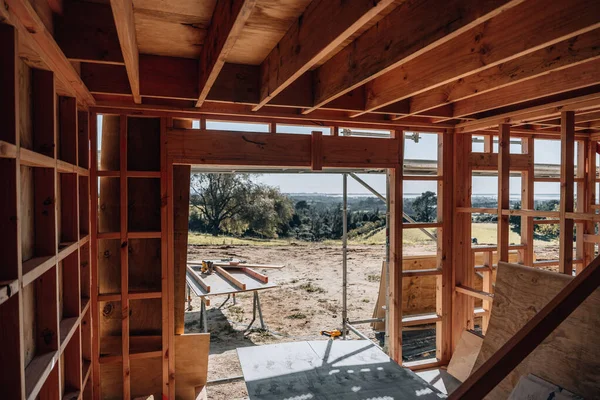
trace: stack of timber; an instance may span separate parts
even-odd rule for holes
[[[597,342],[600,332],[600,290],[597,289],[556,329],[497,386],[488,395],[488,399],[506,399],[522,377],[532,374],[581,396],[585,398],[596,398],[600,390],[600,383],[597,378],[597,373],[600,369],[600,347]],[[474,372],[566,286],[574,277],[501,262],[498,269],[493,309],[488,330],[475,365]]]

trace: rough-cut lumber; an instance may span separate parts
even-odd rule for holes
[[[199,386],[203,386],[207,383],[208,360],[210,338],[210,334],[187,334],[185,335],[175,335],[175,391],[177,399],[186,400],[195,400],[195,388]]]
[[[188,266],[186,266],[186,271],[191,274],[192,278],[208,293],[210,293],[211,289],[210,285],[207,284],[198,274],[192,267]]]
[[[355,33],[365,24],[394,1],[384,0],[376,2],[369,0],[355,0],[350,7],[345,5],[343,1],[313,1],[289,29],[284,36],[262,63],[260,67],[260,101],[254,109],[256,111],[267,103]]]
[[[264,283],[268,283],[268,276],[264,275],[246,267],[242,267],[241,270],[245,273],[258,280],[259,280]]]
[[[461,336],[460,340],[453,354],[447,369],[447,372],[462,382],[468,378],[472,371],[483,343],[483,338],[474,332],[465,330]]]
[[[312,158],[311,147],[311,136],[292,134],[249,133],[222,131],[204,131],[202,135],[190,135],[186,130],[170,129],[168,133],[168,153],[175,163],[197,164],[244,165],[282,166],[299,166],[310,167]],[[402,140],[371,138],[322,136],[323,167],[386,168],[398,164],[398,145]]]
[[[174,225],[174,263],[175,273],[174,277],[175,283],[175,324],[176,334],[183,334],[184,330],[185,298],[185,283],[187,255],[188,233],[188,227],[190,196],[190,188],[191,166],[187,165],[173,165],[174,215],[173,214]]]
[[[517,58],[503,63],[411,97],[409,114],[415,114],[430,110],[441,105],[462,100],[529,79],[579,63],[597,58],[600,54],[597,44],[600,39],[600,30],[596,30],[574,37],[557,44],[541,49],[529,54],[525,57]]]
[[[499,125],[498,147],[498,224],[498,252],[500,261],[508,261],[509,245],[509,216],[502,212],[510,208],[510,191],[509,187],[510,173],[510,125],[506,124]]]
[[[126,69],[134,102],[138,104],[141,104],[140,89],[139,52],[136,37],[133,4],[132,0],[110,0],[111,6],[113,14]]]
[[[399,141],[397,164],[388,170],[389,193],[388,198],[390,235],[388,240],[390,245],[389,254],[389,264],[388,271],[389,275],[386,306],[390,308],[386,309],[386,331],[389,338],[389,355],[395,361],[401,364],[402,356],[402,326],[403,304],[403,282],[402,278],[403,262],[403,186],[402,178],[403,174],[402,164],[404,157],[404,131],[392,131],[392,136]]]
[[[597,311],[600,306],[600,292],[596,289],[600,283],[600,258],[596,258],[580,275],[574,278],[566,275],[512,264],[500,263],[496,282],[495,303],[490,322],[473,374],[451,395],[449,399],[481,399],[491,390],[486,399],[506,399],[521,377],[531,373],[586,398],[594,398],[600,390],[599,382],[596,375],[600,367],[600,347],[596,345],[600,326],[600,315]]]
[[[211,25],[206,37],[200,58],[199,67],[199,98],[195,107],[200,107],[208,95],[224,64],[228,54],[235,44],[255,5],[256,0],[222,0],[217,3],[213,13]]]
[[[595,59],[581,64],[551,72],[542,76],[492,91],[488,93],[478,95],[462,101],[456,102],[453,107],[453,117],[457,118],[474,114],[489,110],[523,102],[580,88],[595,85],[600,82],[600,60]]]
[[[236,278],[231,274],[221,267],[216,266],[214,268],[217,273],[233,284],[237,287],[242,290],[246,290],[246,284],[242,282]]]
[[[570,111],[561,112],[561,162],[560,193],[559,216],[560,222],[559,233],[559,258],[560,262],[559,267],[560,272],[568,275],[572,275],[573,261],[573,254],[574,222],[571,217],[566,214],[574,212],[574,176],[572,168],[574,164],[574,146],[575,142],[574,137],[575,132],[574,127],[574,112]]]
[[[419,55],[447,42],[452,38],[506,10],[522,1],[490,1],[454,0],[446,3],[442,8],[436,0],[420,2],[403,2],[391,13],[356,39],[352,45],[346,47],[316,70],[314,108],[318,107]]]
[[[539,49],[600,27],[600,18],[595,0],[579,0],[570,2],[568,8],[559,2],[548,3],[544,0],[529,0],[503,12],[483,24],[447,41],[444,45],[418,57],[368,83],[366,88],[369,95],[367,99],[366,110],[371,111],[460,78],[483,70],[514,58],[526,55]],[[523,37],[531,38],[524,42]]]

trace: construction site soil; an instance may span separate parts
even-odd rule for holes
[[[253,294],[249,292],[237,295],[235,304],[225,296],[211,296],[208,311],[208,330],[211,334],[208,381],[243,375],[235,348],[281,342],[312,340],[328,340],[320,331],[341,329],[342,297],[342,251],[340,246],[324,245],[317,243],[294,243],[284,246],[244,245],[189,245],[188,250],[188,260],[230,258],[238,258],[252,263],[283,264],[285,268],[258,270],[269,276],[269,281],[276,283],[277,287],[259,292],[264,321],[268,330],[261,330],[257,319],[250,330],[246,329],[253,316]],[[348,319],[355,320],[371,318],[378,295],[382,262],[385,258],[385,245],[351,245],[348,249]],[[413,359],[435,357],[435,326],[424,326],[403,333],[403,353]],[[210,385],[208,391],[210,398],[227,400],[248,398],[244,381],[239,380],[234,382]],[[192,295],[191,309],[186,311],[185,320],[186,333],[201,332],[200,299]],[[434,254],[436,247],[421,245],[403,249],[406,254]],[[375,340],[375,333],[368,323],[358,326],[362,333]],[[555,250],[549,247],[543,256],[551,258]]]

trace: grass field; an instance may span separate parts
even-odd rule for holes
[[[190,245],[242,245],[265,246],[285,246],[294,243],[298,244],[303,242],[291,238],[263,240],[251,238],[240,238],[225,236],[214,236],[206,234],[190,233],[188,239]],[[493,223],[478,223],[472,225],[472,237],[477,239],[478,244],[495,244],[497,240],[497,224]],[[419,229],[404,229],[403,240],[406,245],[416,245],[433,243],[431,239]],[[348,240],[350,244],[375,245],[380,245],[385,244],[385,229],[381,229],[372,235],[365,235]],[[520,243],[520,235],[510,230],[510,243],[515,244]],[[336,245],[341,244],[341,240],[327,240],[322,243],[328,245]],[[536,240],[536,244],[547,244],[554,242],[540,241]],[[429,229],[430,232],[435,233],[435,229]]]

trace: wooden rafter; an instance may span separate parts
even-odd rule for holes
[[[445,104],[467,99],[476,96],[513,84],[545,74],[589,60],[594,59],[600,56],[600,49],[597,44],[600,40],[600,28],[590,32],[570,39],[557,44],[534,52],[525,57],[517,58],[488,69],[416,95],[410,99],[410,106],[409,115],[422,113]]]
[[[564,69],[554,71],[544,75],[496,90],[454,103],[453,111],[454,119],[509,105],[515,104],[580,88],[600,84],[600,60],[596,59]]]
[[[241,31],[249,17],[256,3],[256,0],[223,0],[218,2],[214,11],[211,25],[206,37],[205,44],[202,50],[199,65],[199,97],[196,106],[200,107],[206,99],[212,87],[225,63],[227,55],[233,47]]]
[[[301,17],[292,25],[285,35],[260,66],[261,73],[260,80],[260,101],[254,108],[255,112],[266,104],[308,70],[354,34],[380,12],[391,4],[394,0],[384,0],[376,2],[369,0],[357,0],[352,2],[351,6],[340,6],[339,2],[325,1],[312,1]]]
[[[549,3],[543,0],[531,0],[523,3],[492,18],[487,22],[449,40],[444,44],[405,63],[400,67],[384,74],[368,83],[367,88],[368,95],[365,110],[372,111],[453,81],[536,51],[540,49],[590,31],[600,27],[600,13],[590,11],[598,8],[595,0],[577,0],[569,3],[568,8],[559,2]],[[523,40],[524,36],[531,40]]]
[[[133,11],[133,5],[132,0],[111,0],[111,6],[126,69],[132,95],[135,103],[141,104],[139,70],[139,52],[137,44]]]
[[[437,0],[430,0],[420,3],[406,2],[401,4],[391,13],[356,39],[352,45],[345,48],[316,70],[314,107],[307,109],[305,113],[311,112],[330,101],[404,63],[413,58],[447,42],[461,33],[522,2],[522,0],[510,1],[496,0],[483,2],[474,0],[453,0],[440,7]]]

